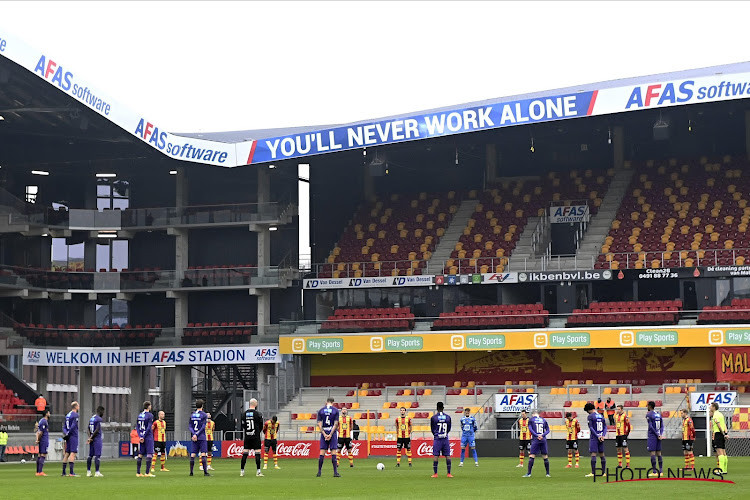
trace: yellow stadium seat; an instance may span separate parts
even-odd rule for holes
[[[581,390],[580,388],[576,387],[571,390],[571,393],[574,395],[579,395]]]
[[[353,402],[352,405],[351,409],[359,409],[360,407],[360,406],[359,402]]]
[[[585,383],[587,384],[585,385],[593,385],[593,379],[587,379]]]
[[[640,408],[645,408],[647,405],[647,401],[645,400],[640,400],[638,406]]]
[[[468,381],[467,386],[469,388],[474,388],[476,384],[475,381]]]
[[[618,393],[619,395],[623,395],[627,393],[627,389],[623,387],[620,387]]]
[[[461,396],[465,396],[468,395],[469,391],[468,389],[464,388],[465,389],[461,389],[460,394]]]
[[[385,409],[390,408],[390,403],[386,401],[386,402],[383,403],[382,408]]]
[[[432,393],[432,389],[428,389],[430,388],[426,389],[425,390],[424,395],[426,396],[430,396]]]
[[[612,394],[612,389],[610,387],[606,387],[603,392],[606,395],[608,395]]]
[[[409,389],[405,389],[404,392],[404,396],[408,396],[412,395],[412,391]]]
[[[615,385],[617,384],[617,380],[613,379],[612,378],[609,382],[609,384]]]
[[[461,386],[461,382],[459,381],[454,381],[453,386],[455,388],[460,388]]]

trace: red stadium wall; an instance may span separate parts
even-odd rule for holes
[[[316,386],[351,386],[365,382],[378,382],[390,385],[404,385],[414,381],[423,381],[440,385],[451,385],[457,380],[493,384],[503,384],[507,381],[535,380],[542,385],[557,385],[559,381],[567,379],[593,379],[595,383],[608,383],[611,379],[626,380],[645,380],[647,384],[662,384],[666,380],[685,378],[699,378],[706,381],[715,379],[715,348],[668,348],[664,349],[596,349],[474,352],[394,353],[372,354],[342,354],[311,357],[311,385]]]

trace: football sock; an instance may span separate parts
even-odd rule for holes
[[[651,455],[650,459],[651,461],[651,469],[653,469],[649,472],[655,472],[657,471],[656,466],[656,459],[655,455]]]
[[[451,472],[451,468],[452,462],[450,458],[446,458],[447,472],[449,475]]]
[[[617,456],[618,462],[618,466],[622,467],[622,461],[623,455],[622,451],[618,451]]]
[[[535,459],[534,457],[530,457],[528,461],[528,465],[527,472],[530,476],[532,470]]]
[[[324,455],[320,455],[319,457],[318,470],[319,474],[322,470],[322,468],[324,461]]]
[[[67,463],[68,462],[63,462],[62,467],[62,475],[66,475]]]
[[[195,457],[193,456],[191,456],[190,461],[190,473],[193,474],[195,461]],[[243,465],[244,467],[244,464]]]
[[[257,470],[260,471],[261,469],[261,454],[258,452],[256,452],[255,455],[255,461]]]
[[[347,453],[350,465],[353,465],[353,454],[351,450]],[[274,461],[276,464],[276,457],[274,454]],[[411,460],[408,461],[411,462]]]
[[[95,466],[96,472],[99,472],[100,470],[100,459],[101,458],[97,457],[95,459]]]
[[[142,461],[142,457],[139,456],[137,459],[137,474],[141,474]]]
[[[412,455],[410,450],[408,449],[407,448],[406,453],[409,465],[410,464],[412,463]]]
[[[165,467],[166,457],[166,453],[163,453],[161,454],[160,455],[161,469],[164,469]]]
[[[244,470],[246,463],[248,455],[248,453],[247,452],[243,452],[241,460],[241,470]]]
[[[36,472],[39,473],[41,472],[41,456],[38,456],[36,460]]]
[[[572,461],[573,453],[570,449],[568,452],[568,465],[570,466],[572,465]]]
[[[580,455],[577,449],[575,452],[575,455],[576,465],[579,465]]]
[[[203,467],[204,474],[208,474],[207,462],[207,458],[204,454],[202,457],[201,455],[201,463]],[[257,457],[256,462],[259,463],[259,458],[258,459]],[[258,468],[259,469],[260,469],[259,465]]]
[[[694,468],[695,464],[695,460],[694,453],[692,452],[690,453],[690,457],[689,464],[690,462],[690,467]]]
[[[152,461],[152,457],[148,456],[147,455],[146,462],[146,473],[149,474],[151,473]]]
[[[472,450],[473,457],[476,463],[477,461],[478,463],[478,458],[477,453],[475,448],[473,449]]]
[[[519,454],[519,456],[520,464],[523,465],[524,459],[524,453],[522,450]]]
[[[689,454],[685,454],[684,456],[685,468],[689,468]]]
[[[544,458],[544,461],[546,473],[548,476],[550,472],[550,467],[549,460],[548,458]]]
[[[719,458],[720,463],[720,467],[723,472],[727,472],[728,461],[728,457],[725,455],[721,455]],[[72,469],[72,463],[71,465],[71,471]]]
[[[401,458],[401,453],[400,449],[397,449],[397,464],[400,464]]]
[[[207,458],[207,462],[208,466],[211,466],[212,460],[212,454],[209,454]]]
[[[663,471],[663,459],[661,455],[658,456],[659,471],[660,475]]]
[[[593,456],[591,458],[591,470],[593,474],[596,474],[596,458],[597,457]]]
[[[332,457],[332,462],[333,466],[334,474],[338,474],[338,454],[337,452],[333,452]]]
[[[69,461],[70,469],[70,474],[72,475],[76,474],[74,472],[74,463],[76,462],[71,461],[70,463]]]
[[[42,456],[41,458],[40,456],[40,466],[39,471],[40,473],[43,472],[44,462],[45,464],[46,457]]]
[[[603,476],[606,472],[606,457],[602,456],[600,460],[601,460],[602,474]]]
[[[625,453],[626,467],[629,468],[630,466],[630,455],[629,448]]]
[[[87,471],[91,472],[90,471],[91,469],[92,459],[94,457],[89,456],[87,459]]]
[[[434,460],[433,463],[433,469],[435,474],[439,473],[438,472],[438,460]]]
[[[461,463],[463,463],[465,455],[465,449],[461,449],[460,460]]]
[[[267,466],[268,460],[268,455],[266,452],[263,456],[263,461],[264,467]]]

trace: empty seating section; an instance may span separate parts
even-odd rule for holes
[[[746,323],[750,323],[750,299],[733,299],[730,306],[707,306],[703,308],[698,317],[698,324],[703,324],[722,323],[727,324]]]
[[[248,285],[251,277],[257,276],[257,266],[253,264],[246,264],[242,265],[225,265],[203,266],[190,266],[184,273],[185,279],[182,286],[235,286]]]
[[[36,414],[35,410],[32,408],[18,408],[29,404],[26,401],[20,398],[14,396],[13,390],[7,389],[4,384],[0,383],[0,414],[9,415],[19,415]]]
[[[323,322],[320,328],[321,332],[340,332],[380,331],[409,330],[414,329],[414,314],[408,308],[374,308],[352,309],[336,309],[333,316],[329,316],[327,320]]]
[[[677,324],[679,312],[682,308],[682,302],[678,300],[659,300],[655,301],[631,301],[609,302],[592,302],[588,309],[574,309],[572,314],[568,318],[566,326],[571,327],[596,326],[640,325],[670,325]]]
[[[40,324],[17,324],[16,331],[36,345],[69,346],[112,346],[153,345],[155,338],[161,334],[162,324],[150,325],[117,325],[100,327],[79,325],[60,325],[55,326],[51,324],[44,325]]]
[[[565,175],[553,172],[541,180],[536,178],[504,180],[498,186],[480,193],[471,190],[468,195],[468,199],[477,199],[476,208],[445,266],[444,273],[455,274],[503,272],[529,218],[543,215],[552,202],[562,202],[574,200],[579,204],[588,204],[592,215],[597,212],[614,171],[610,170],[606,173],[587,170],[581,175],[576,169]]]
[[[326,278],[374,276],[420,275],[437,244],[458,208],[460,201],[455,191],[447,193],[431,195],[423,192],[415,196],[393,194],[387,199],[377,199],[361,207],[344,231],[340,239],[328,258],[326,265],[321,265],[318,270],[319,276]]]
[[[250,342],[250,337],[256,332],[257,326],[254,322],[220,322],[194,323],[190,322],[183,330],[183,345],[208,344],[243,343]]]
[[[493,305],[471,306],[457,306],[454,312],[440,313],[440,317],[434,321],[432,330],[467,329],[525,328],[547,327],[549,320],[549,312],[543,308],[543,304],[525,304],[521,305]]]
[[[750,177],[742,173],[748,164],[725,156],[720,161],[710,162],[705,157],[697,161],[680,161],[673,159],[661,162],[649,161],[642,167],[637,169],[603,246],[596,268],[627,269],[692,267],[703,265],[745,265],[750,257],[750,237],[747,232],[750,215],[747,196],[750,191]]]

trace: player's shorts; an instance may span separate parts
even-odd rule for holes
[[[412,449],[411,448],[411,439],[409,438],[397,438],[397,444],[396,442],[397,449],[401,449],[404,448],[408,450]]]
[[[192,442],[192,454],[207,453],[207,441],[205,440],[198,440]]]
[[[529,449],[530,445],[530,440],[519,440],[519,450],[521,450],[521,451]]]
[[[346,448],[347,450],[351,450],[352,448],[352,439],[350,438],[339,438],[338,440],[338,444],[337,446],[340,451]]]
[[[723,433],[719,432],[715,433],[714,432],[714,437],[712,441],[712,443],[715,449],[725,449],[725,437]]]
[[[450,449],[450,442],[448,438],[435,438],[433,444],[433,456],[438,457],[442,454],[442,455],[449,458],[451,454]]]
[[[578,444],[577,440],[567,440],[566,443],[566,449],[578,450]]]
[[[682,440],[682,447],[684,451],[692,451],[693,449],[694,440]]]
[[[599,440],[595,438],[591,439],[590,438],[589,453],[604,453],[604,442]]]
[[[166,448],[166,444],[165,440],[160,442],[154,442],[154,451],[158,453],[166,453],[167,449]]]
[[[535,455],[548,455],[548,450],[547,443],[546,439],[539,440],[535,439],[531,441],[530,454]]]
[[[264,444],[265,452],[268,453],[270,449],[271,450],[275,453],[276,453],[277,447],[277,440],[275,439],[265,439]]]
[[[142,455],[153,455],[154,453],[154,442],[152,438],[148,438],[150,439],[144,439],[144,441],[141,445],[139,450],[139,454]]]
[[[213,450],[213,445],[214,441],[212,440],[207,440],[207,452],[210,454],[212,454]]]
[[[619,448],[627,448],[628,446],[627,435],[619,435],[617,436],[616,437],[616,447]]]
[[[655,437],[651,436],[649,436],[647,440],[647,451],[651,452],[654,451],[661,451],[662,449],[662,441]]]
[[[89,456],[96,457],[101,457],[102,453],[102,441],[97,441],[95,440],[89,444]]]
[[[338,434],[334,433],[330,440],[326,441],[322,434],[320,438],[320,451],[329,451],[333,452],[338,450]]]
[[[46,454],[48,453],[48,449],[49,443],[44,441],[41,441],[38,446],[40,455]]]
[[[245,450],[260,450],[262,446],[261,445],[260,437],[246,436],[244,440],[244,444],[243,446]]]
[[[461,447],[462,449],[466,447],[467,445],[473,448],[476,446],[475,441],[475,437],[473,436],[462,436],[461,439]]]
[[[78,453],[78,439],[76,438],[72,438],[72,437],[66,441],[65,442],[65,453]]]

